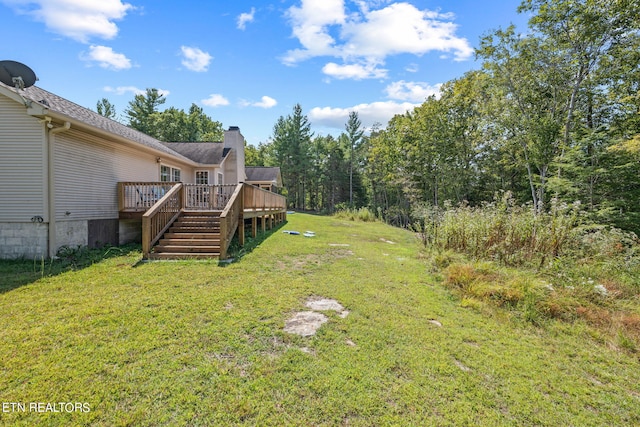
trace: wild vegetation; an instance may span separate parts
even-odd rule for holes
[[[253,250],[237,252],[240,261],[220,265],[214,261],[142,262],[139,247],[95,251],[65,249],[63,261],[0,261],[0,277],[12,280],[0,289],[0,402],[24,403],[26,411],[2,411],[0,424],[16,426],[113,425],[159,426],[168,425],[370,425],[479,426],[635,425],[640,423],[640,374],[636,340],[627,331],[634,321],[632,317],[606,317],[603,311],[620,305],[637,311],[637,299],[623,297],[607,282],[608,295],[590,292],[594,285],[574,283],[575,294],[557,278],[540,277],[532,270],[509,268],[448,251],[430,252],[418,245],[415,233],[381,223],[295,213],[289,217],[286,230],[314,230],[315,237],[295,236],[276,230],[267,238],[249,242]],[[309,297],[333,298],[350,311],[347,317],[325,311],[329,319],[314,336],[305,337],[284,333],[283,327],[292,314],[303,309]],[[554,295],[548,284],[565,299],[587,297],[594,303],[584,307],[584,314],[568,319],[540,315],[538,293]],[[82,411],[29,411],[30,403],[80,402]],[[616,281],[624,272],[609,277]]]
[[[581,318],[594,326],[619,345],[632,352],[640,351],[640,308],[637,303],[637,297],[640,293],[640,239],[633,233],[607,227],[582,223],[580,207],[552,203],[549,212],[532,215],[532,207],[518,207],[506,193],[501,200],[478,207],[462,206],[439,211],[432,208],[421,213],[422,217],[413,227],[420,239],[433,272],[441,275],[444,284],[462,297],[466,304],[486,303],[517,310],[520,316],[537,325],[548,319],[560,319],[571,322]]]
[[[380,123],[364,135],[356,112],[352,112],[341,136],[314,136],[300,105],[295,106],[293,113],[277,121],[270,142],[251,148],[248,157],[252,163],[281,166],[291,207],[333,212],[342,203],[355,208],[366,206],[376,213],[380,209],[387,222],[407,227],[416,219],[412,214],[424,204],[441,208],[448,200],[451,206],[466,204],[474,207],[492,201],[496,192],[510,192],[518,204],[531,203],[534,214],[549,211],[552,200],[568,204],[580,201],[581,211],[595,223],[612,225],[636,232],[640,230],[638,135],[640,131],[640,5],[637,0],[524,0],[518,10],[531,16],[527,29],[511,27],[492,30],[480,41],[476,54],[483,66],[442,85],[439,96],[432,96],[412,111],[393,117],[384,127]]]

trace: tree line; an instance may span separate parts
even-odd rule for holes
[[[640,224],[640,0],[524,0],[517,11],[531,15],[526,33],[518,33],[515,27],[495,30],[482,38],[475,54],[482,60],[482,67],[444,84],[439,95],[430,97],[417,108],[392,118],[384,129],[377,125],[365,136],[356,112],[351,112],[341,136],[314,136],[300,105],[295,105],[292,114],[278,118],[270,141],[252,149],[248,156],[254,164],[277,165],[281,167],[289,203],[293,208],[331,211],[341,206],[367,206],[380,213],[390,222],[407,226],[418,208],[425,206],[441,207],[445,203],[479,205],[493,200],[497,193],[510,192],[519,203],[530,203],[534,212],[545,212],[552,200],[562,202],[581,202],[583,213],[594,220],[638,231]]]
[[[182,109],[170,107],[160,112],[159,107],[166,102],[166,98],[161,92],[154,88],[148,88],[144,93],[136,94],[129,103],[124,113],[124,121],[126,125],[162,141],[169,142],[195,142],[222,141],[224,133],[221,122],[212,120],[198,105],[192,104],[187,112]],[[96,111],[101,115],[114,120],[118,119],[115,106],[105,97],[96,103]]]
[[[379,123],[365,133],[356,111],[350,113],[341,135],[313,135],[310,122],[299,104],[277,120],[268,142],[246,148],[247,165],[280,166],[290,208],[331,212],[344,207],[368,207],[393,224],[408,225],[425,206],[439,208],[448,203],[475,206],[490,202],[500,193],[509,192],[519,204],[529,203],[534,214],[546,211],[552,202],[582,203],[582,214],[596,221],[640,232],[640,0],[523,0],[517,11],[531,17],[524,33],[511,26],[489,32],[480,41],[476,54],[483,66],[443,84],[439,96],[431,96],[411,111],[393,117],[384,127]],[[165,141],[209,141],[222,139],[222,125],[209,117],[195,104],[186,112],[172,107],[159,113],[157,109],[166,99],[154,88],[132,99],[125,113],[129,126]],[[97,104],[98,113],[115,118],[115,109],[105,98]]]

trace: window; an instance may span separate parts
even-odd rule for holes
[[[160,168],[160,181],[163,182],[169,182],[171,174],[170,173],[170,167],[162,165]]]
[[[175,182],[179,182],[181,177],[181,173],[180,169],[170,167],[165,165],[161,165],[160,170],[160,182],[168,182],[172,181]]]
[[[217,184],[219,185],[223,185],[223,175],[222,173],[218,173],[218,180]]]
[[[209,184],[209,171],[196,171],[196,184]]]

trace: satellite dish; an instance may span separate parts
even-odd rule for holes
[[[0,81],[9,86],[13,86],[19,89],[24,89],[34,85],[37,80],[38,80],[33,70],[27,66],[19,62],[9,60],[0,61]]]

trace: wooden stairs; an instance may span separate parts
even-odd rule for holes
[[[219,258],[221,249],[220,228],[220,212],[208,211],[183,211],[158,242],[148,257],[156,260],[167,259],[198,259]]]

